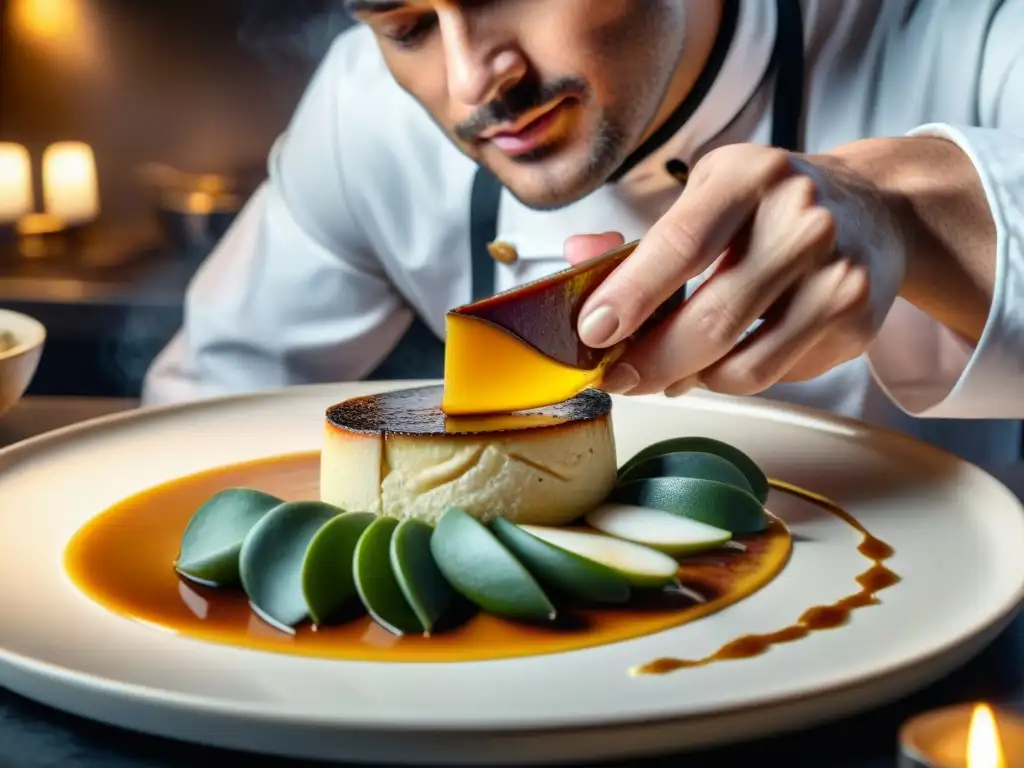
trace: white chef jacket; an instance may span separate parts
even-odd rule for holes
[[[450,143],[419,105],[393,82],[369,29],[359,25],[339,36],[317,72],[288,128],[271,149],[268,178],[197,273],[187,292],[183,327],[153,363],[144,384],[144,403],[162,403],[300,384],[364,379],[393,349],[417,317],[442,340],[446,310],[471,301],[469,201],[476,166]],[[971,347],[900,299],[868,354],[811,381],[777,385],[764,396],[827,410],[903,430],[973,461],[989,463],[1019,459],[1024,400],[1024,41],[1024,0],[803,0],[806,71],[804,150],[817,153],[860,138],[931,134],[949,137],[967,152],[980,175],[996,224],[997,273],[994,300],[981,342]],[[776,6],[767,0],[742,0],[735,35],[717,78],[695,113],[673,137],[619,180],[558,211],[534,211],[502,192],[497,235],[517,248],[518,262],[497,265],[495,291],[564,269],[563,242],[572,234],[619,230],[629,240],[641,237],[681,192],[663,166],[672,157],[692,164],[713,147],[734,142],[769,143],[773,78],[765,78],[776,31]]]

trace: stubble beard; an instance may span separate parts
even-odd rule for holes
[[[569,206],[591,194],[605,184],[626,161],[645,136],[657,128],[655,122],[672,86],[673,79],[686,51],[684,30],[680,30],[678,39],[666,39],[658,33],[666,20],[651,2],[652,12],[629,32],[629,36],[635,36],[649,44],[661,37],[657,50],[652,52],[648,72],[658,72],[659,82],[644,94],[647,98],[626,105],[619,115],[612,115],[606,110],[600,115],[589,146],[586,160],[574,175],[575,179],[567,185],[565,177],[545,174],[542,183],[546,192],[527,199],[520,197],[513,189],[508,190],[522,205],[535,210],[550,211]],[[557,154],[557,148],[543,147],[516,159],[541,162],[547,157]],[[618,93],[627,93],[635,89],[634,81],[628,77],[618,84]],[[656,66],[658,61],[667,61],[671,64],[662,69]],[[633,126],[632,132],[625,126]]]

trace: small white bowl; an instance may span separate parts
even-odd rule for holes
[[[5,413],[18,402],[27,389],[36,372],[46,339],[46,330],[42,323],[29,316],[9,310],[0,309],[0,332],[8,332],[15,338],[15,346],[5,351],[0,352],[0,415]]]

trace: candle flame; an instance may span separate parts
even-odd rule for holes
[[[968,733],[967,748],[967,768],[1008,768],[1003,751],[1001,742],[993,711],[988,704],[979,704],[974,707]]]

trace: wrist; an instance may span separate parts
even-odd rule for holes
[[[979,339],[988,316],[995,276],[995,228],[977,172],[967,154],[953,142],[941,137],[922,136],[861,140],[844,145],[824,155],[874,190],[892,216],[892,224],[901,242],[905,268],[899,296],[974,343]]]

